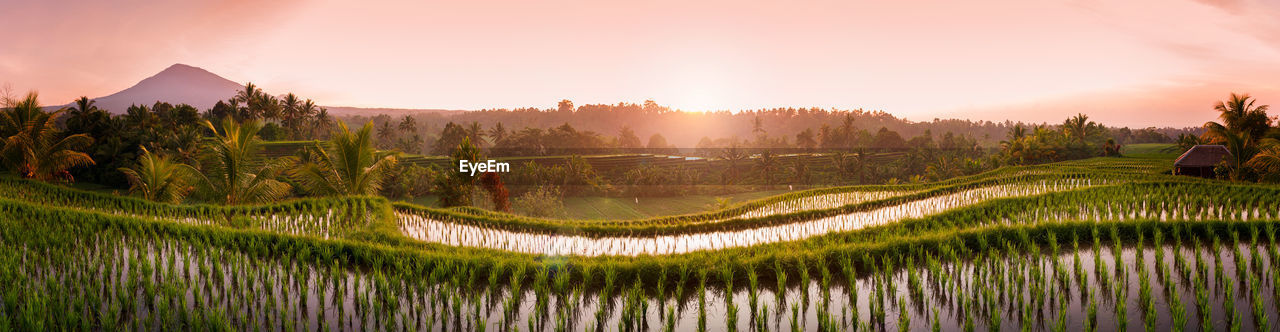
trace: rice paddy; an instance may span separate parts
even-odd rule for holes
[[[436,210],[373,198],[302,200],[267,206],[236,207],[164,205],[13,180],[0,181],[0,310],[0,330],[218,330],[725,331],[927,330],[1273,330],[1280,293],[1280,187],[1244,185],[1160,175],[1160,159],[1102,158],[1057,164],[1011,168],[938,183],[820,189],[768,198],[702,214],[618,221],[533,219],[479,211]]]

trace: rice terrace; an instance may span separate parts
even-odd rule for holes
[[[805,0],[793,2],[653,1],[318,1],[250,2],[214,0],[85,2],[52,0],[0,5],[7,48],[0,47],[0,331],[469,331],[1280,331],[1280,118],[1270,106],[1280,102],[1275,68],[1280,68],[1280,6],[1259,0],[870,2]]]

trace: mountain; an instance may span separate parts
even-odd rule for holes
[[[202,111],[210,109],[220,100],[228,100],[245,86],[200,68],[183,64],[175,64],[160,72],[139,82],[131,87],[107,96],[94,98],[96,106],[115,114],[124,113],[130,105],[151,105],[158,101],[174,104],[186,104],[191,105]],[[395,116],[418,113],[457,113],[462,111],[430,109],[356,108],[358,107],[325,106],[331,115],[338,116],[362,115],[369,116],[384,114]]]
[[[185,103],[202,110],[210,109],[220,100],[228,99],[244,86],[200,68],[182,64],[175,64],[160,72],[139,82],[133,86],[113,94],[93,99],[98,107],[116,114],[124,113],[129,106],[137,104],[150,106],[159,100],[175,104]]]

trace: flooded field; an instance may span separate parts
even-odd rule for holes
[[[315,262],[305,257],[268,259],[238,251],[215,249],[185,241],[151,240],[104,235],[78,242],[70,249],[8,247],[0,256],[5,300],[0,312],[15,313],[14,295],[23,294],[47,305],[46,314],[69,315],[69,322],[98,322],[105,329],[167,329],[197,320],[217,320],[239,329],[330,330],[479,330],[631,330],[895,330],[904,326],[912,329],[985,330],[996,324],[1002,330],[1198,330],[1236,328],[1242,331],[1271,330],[1277,313],[1276,298],[1280,296],[1280,247],[1269,240],[1275,233],[1227,234],[1192,237],[1157,232],[1149,241],[1144,234],[1133,245],[1123,245],[1114,231],[1078,234],[1080,242],[1049,239],[1049,247],[1004,241],[971,247],[945,244],[937,253],[907,253],[861,260],[875,263],[858,270],[849,256],[746,270],[663,268],[658,280],[619,279],[615,270],[587,272],[570,265],[551,263],[527,267],[479,269],[463,265],[442,264],[407,274],[346,266],[336,262]]]
[[[1090,185],[1085,182],[1045,182],[1040,183],[1000,185],[972,189],[914,200],[895,205],[811,220],[779,224],[770,224],[750,229],[661,236],[597,237],[543,233],[515,232],[454,222],[447,222],[411,214],[396,214],[402,230],[407,236],[418,240],[449,245],[495,249],[533,254],[590,256],[613,255],[633,256],[678,254],[706,250],[716,250],[779,242],[801,240],[811,237],[881,225],[911,218],[917,218],[998,198],[1027,196],[1083,188]],[[793,208],[785,208],[790,202],[771,208],[776,211],[799,212]]]

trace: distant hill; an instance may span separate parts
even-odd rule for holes
[[[187,104],[203,111],[212,108],[218,101],[229,99],[245,87],[241,84],[227,79],[201,68],[183,64],[175,64],[160,72],[139,82],[131,87],[107,96],[94,98],[95,105],[114,114],[124,113],[130,105],[151,105],[158,101],[174,104]],[[394,116],[422,113],[458,113],[463,111],[431,109],[362,108],[338,106],[325,106],[332,115],[340,116],[388,114]]]

